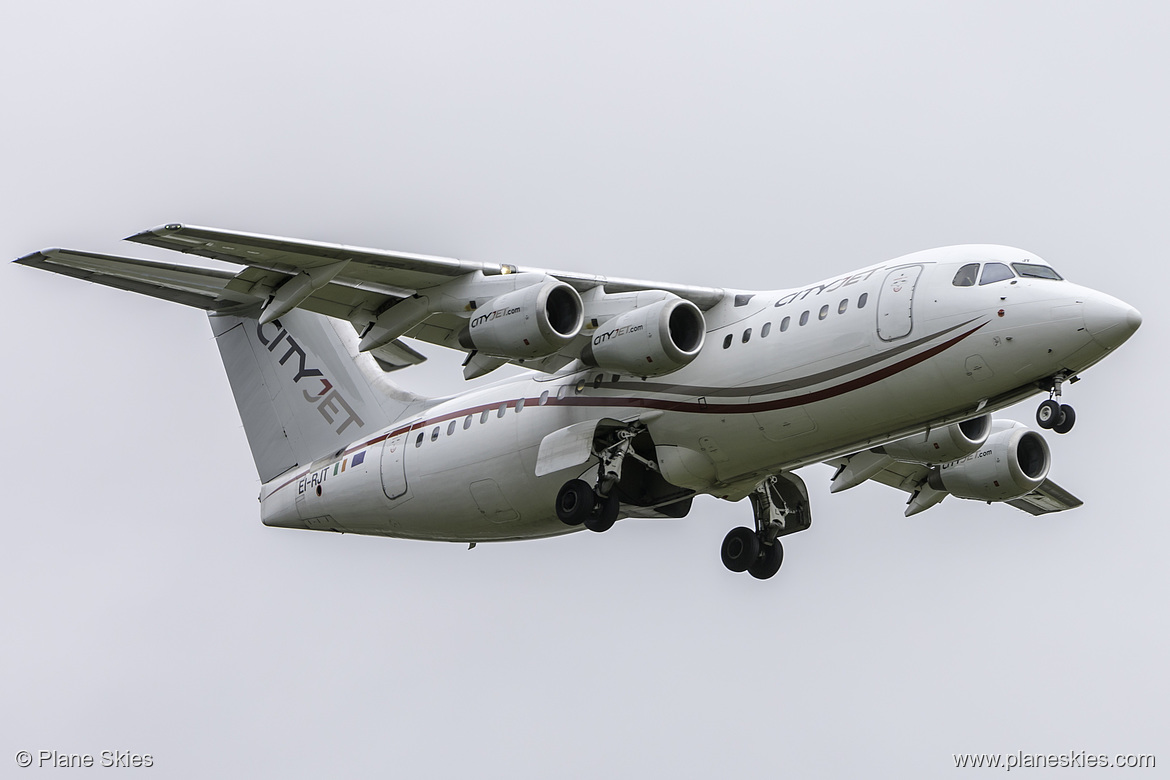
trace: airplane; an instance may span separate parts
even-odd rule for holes
[[[763,580],[775,576],[785,558],[781,538],[811,527],[808,487],[795,470],[820,462],[834,466],[833,494],[873,480],[906,492],[908,517],[951,497],[1008,504],[1035,515],[1073,509],[1083,502],[1047,478],[1052,456],[1043,435],[1016,421],[993,419],[993,413],[1039,394],[1038,427],[1066,435],[1077,419],[1062,393],[1085,371],[1123,344],[1142,324],[1138,310],[1113,297],[1072,283],[1032,252],[999,245],[961,245],[918,252],[799,287],[767,291],[683,285],[452,259],[169,223],[128,237],[129,241],[242,266],[230,271],[63,249],[47,249],[18,258],[17,263],[206,310],[260,478],[261,521],[268,526],[474,544],[549,537],[583,529],[604,533],[620,518],[684,518],[697,494],[751,503],[753,523],[731,529],[720,548],[725,568]],[[507,364],[525,369],[520,375],[444,397],[425,397],[400,387],[388,377],[427,359],[409,341],[462,351],[464,379],[480,378]]]

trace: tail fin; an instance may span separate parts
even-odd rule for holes
[[[209,313],[209,317],[261,481],[266,481],[298,465],[304,465],[390,424],[424,403],[424,398],[399,388],[385,378],[372,357],[357,350],[358,339],[349,324],[297,308],[265,326],[254,316]]]

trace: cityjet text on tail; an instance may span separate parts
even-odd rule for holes
[[[1104,293],[1076,285],[1030,251],[995,245],[963,245],[923,251],[808,284],[767,291],[700,287],[460,260],[173,224],[131,235],[129,241],[237,264],[239,272],[50,248],[17,259],[18,263],[203,309],[209,316],[262,484],[261,517],[270,526],[468,543],[549,537],[583,528],[602,533],[623,518],[681,518],[700,493],[751,505],[721,545],[727,569],[770,579],[783,563],[782,537],[810,528],[812,512],[799,468],[822,461],[835,467],[830,489],[836,493],[872,479],[904,492],[906,516],[928,509],[951,497],[1009,504],[1034,515],[1076,508],[1081,501],[1049,479],[1050,450],[1041,433],[1015,421],[993,419],[995,411],[1037,396],[1036,426],[1062,435],[1072,430],[1077,415],[1065,401],[1072,382],[1132,336],[1142,321],[1136,309]],[[442,398],[422,397],[391,382],[388,376],[425,360],[418,342],[464,352],[464,378],[481,377],[508,363],[527,369],[522,375]]]

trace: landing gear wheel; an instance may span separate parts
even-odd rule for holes
[[[556,512],[559,519],[566,524],[572,526],[579,525],[592,516],[597,504],[597,498],[592,487],[583,480],[575,479],[565,483],[559,491],[556,501]]]
[[[782,564],[784,555],[782,543],[778,540],[769,546],[762,546],[760,555],[756,561],[749,566],[748,571],[751,576],[759,580],[769,579],[777,573]]]
[[[1037,423],[1041,428],[1048,429],[1052,428],[1060,422],[1061,412],[1061,406],[1052,398],[1041,403],[1038,408],[1036,414],[1036,419]]]
[[[592,531],[600,533],[609,530],[616,522],[620,507],[620,503],[615,490],[607,497],[599,500],[596,512],[584,521],[586,528]]]
[[[721,547],[721,557],[726,568],[736,573],[747,571],[760,555],[760,544],[759,539],[754,530],[744,527],[733,528],[726,536]]]
[[[1061,414],[1058,422],[1052,426],[1052,430],[1059,434],[1069,433],[1075,424],[1076,416],[1074,409],[1070,406],[1061,404],[1060,409]]]

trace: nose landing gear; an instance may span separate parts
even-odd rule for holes
[[[1050,429],[1059,434],[1065,434],[1072,430],[1076,419],[1075,411],[1071,406],[1060,403],[1061,391],[1061,386],[1067,378],[1065,374],[1058,374],[1051,378],[1050,398],[1039,405],[1036,414],[1036,422],[1041,428]],[[1076,376],[1067,381],[1076,382]]]

